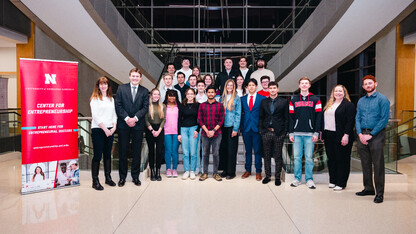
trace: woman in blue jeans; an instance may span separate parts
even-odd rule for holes
[[[178,157],[178,149],[179,145],[178,138],[178,125],[179,109],[180,103],[178,99],[178,92],[175,90],[168,90],[166,93],[166,97],[164,103],[166,106],[166,121],[164,126],[165,136],[164,140],[165,150],[166,174],[167,177],[177,177],[178,175],[177,171]],[[170,169],[172,164],[172,170]]]
[[[189,88],[185,93],[187,97],[183,100],[183,104],[179,106],[179,111],[178,130],[179,130],[178,141],[182,143],[184,171],[183,179],[185,180],[190,177],[193,181],[196,177],[195,173],[197,161],[197,148],[198,136],[200,127],[198,124],[198,116],[199,104],[195,98],[196,94],[193,88]]]

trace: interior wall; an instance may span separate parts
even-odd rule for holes
[[[40,59],[59,60],[68,61],[73,61],[78,62],[78,112],[86,116],[91,116],[89,101],[94,85],[96,81],[102,74],[95,70],[87,64],[83,62],[58,44],[40,29],[36,27],[35,59]],[[115,92],[114,87],[112,92]]]
[[[396,74],[395,75],[396,67],[396,28],[394,27],[383,37],[376,41],[376,71],[375,75],[378,83],[377,91],[385,95],[389,99],[390,103],[390,117],[395,117],[396,96],[395,98],[396,88],[395,90],[396,84],[395,80]]]

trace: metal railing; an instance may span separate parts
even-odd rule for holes
[[[13,151],[21,151],[21,143],[20,136],[21,120],[20,109],[14,108],[12,109],[0,109],[0,137],[1,141],[0,148],[0,153],[8,152]]]

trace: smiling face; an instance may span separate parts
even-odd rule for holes
[[[309,89],[311,86],[310,82],[307,80],[301,80],[299,83],[299,87],[302,92],[309,92]]]
[[[195,76],[190,76],[188,81],[191,87],[195,87],[196,85],[197,80]]]
[[[271,82],[267,79],[263,79],[261,82],[262,88],[265,90],[269,89],[268,88],[268,84]]]
[[[43,170],[39,167],[35,167],[37,168],[35,170],[36,174],[40,174],[42,171]]]
[[[210,76],[206,76],[204,81],[206,86],[207,87],[212,84],[212,77]]]
[[[137,86],[141,80],[142,78],[142,76],[137,72],[131,72],[131,74],[129,76],[130,81],[133,86]]]
[[[169,74],[174,74],[175,72],[175,66],[171,64],[172,65],[168,65],[167,70]]]
[[[231,70],[233,63],[231,59],[227,59],[224,61],[224,65],[226,69],[227,70]]]
[[[173,79],[171,75],[165,75],[164,78],[165,87],[171,87]]]
[[[186,94],[186,97],[188,101],[193,101],[194,97],[195,99],[195,94],[193,90],[194,89],[189,89]]]
[[[188,59],[184,59],[182,62],[182,67],[186,69],[188,69],[190,66],[190,61]]]
[[[239,63],[240,68],[241,68],[245,69],[247,66],[247,62],[245,58],[240,58]]]
[[[106,94],[108,89],[108,84],[104,82],[102,82],[99,84],[99,88],[102,94]]]
[[[208,99],[210,99],[211,100],[215,98],[216,93],[214,89],[208,89],[206,94]]]
[[[176,103],[176,97],[172,96],[168,96],[168,103],[172,104]]]
[[[272,85],[268,87],[268,91],[269,91],[271,97],[273,97],[277,96],[279,89],[276,85]]]
[[[242,76],[237,76],[236,81],[237,86],[240,87],[241,85],[241,88],[244,82],[244,80]]]
[[[184,75],[182,74],[178,74],[177,77],[178,84],[182,85],[184,83],[185,79]]]
[[[160,92],[158,90],[154,90],[151,96],[152,102],[155,102],[159,101],[160,97]]]
[[[341,86],[337,86],[334,88],[333,95],[335,99],[335,100],[339,101],[343,100],[344,96],[345,98],[345,93],[342,87]]]
[[[365,79],[362,86],[364,90],[368,93],[371,93],[376,90],[376,88],[378,84],[379,83],[375,82],[371,79]]]
[[[197,87],[198,93],[204,93],[206,87],[204,83],[200,82],[197,84]]]
[[[247,87],[248,90],[251,95],[252,95],[256,92],[257,88],[257,84],[256,86],[254,82],[249,82],[248,86]]]
[[[198,76],[200,75],[200,73],[199,69],[195,67],[194,69],[193,67],[193,71],[192,74]]]
[[[264,60],[260,59],[257,61],[257,67],[260,68],[264,68],[265,63]]]

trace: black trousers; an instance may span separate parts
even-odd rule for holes
[[[374,176],[375,190],[377,195],[384,195],[385,175],[384,154],[383,150],[385,142],[385,130],[381,130],[378,134],[368,141],[368,145],[362,144],[358,138],[357,146],[357,150],[360,157],[363,173],[363,183],[365,190],[374,191],[373,181],[372,176],[373,172],[372,168],[374,165]],[[369,132],[362,131],[363,134],[368,134]]]
[[[219,163],[218,170],[221,170],[225,171],[227,175],[231,176],[235,176],[236,166],[236,161],[238,146],[238,135],[234,137],[232,137],[232,135],[233,127],[222,127],[222,139],[220,144],[219,155]]]
[[[341,139],[337,139],[335,131],[331,131],[325,130],[326,135],[325,142],[325,148],[328,160],[327,162],[328,166],[330,182],[331,183],[341,187],[346,187],[350,172],[351,152],[353,142],[350,140],[346,146],[341,146]]]
[[[104,160],[108,160],[111,159],[111,152],[113,144],[114,134],[109,137],[107,137],[104,131],[100,128],[92,128],[91,133],[93,148],[94,155],[92,161],[95,162],[100,163],[101,160],[104,155]]]
[[[120,179],[126,179],[128,170],[128,154],[130,146],[130,141],[131,139],[132,158],[133,158],[131,170],[131,175],[133,179],[138,179],[140,174],[141,153],[141,149],[143,137],[143,130],[136,130],[133,128],[129,128],[127,129],[118,129],[119,143],[119,175]]]
[[[146,140],[148,145],[149,152],[148,156],[149,160],[149,166],[152,170],[153,169],[155,168],[160,169],[162,160],[162,156],[164,145],[164,129],[162,129],[162,130],[158,136],[159,137],[154,137],[152,133],[146,128],[145,132],[146,136]],[[154,130],[158,130],[160,126],[160,124],[151,124]],[[155,149],[156,146],[156,151]]]
[[[277,136],[274,132],[268,131],[261,135],[263,143],[264,159],[264,164],[266,177],[271,177],[271,158],[272,156],[275,160],[275,176],[276,180],[280,180],[280,176],[283,164],[282,153],[283,143],[285,135]]]

